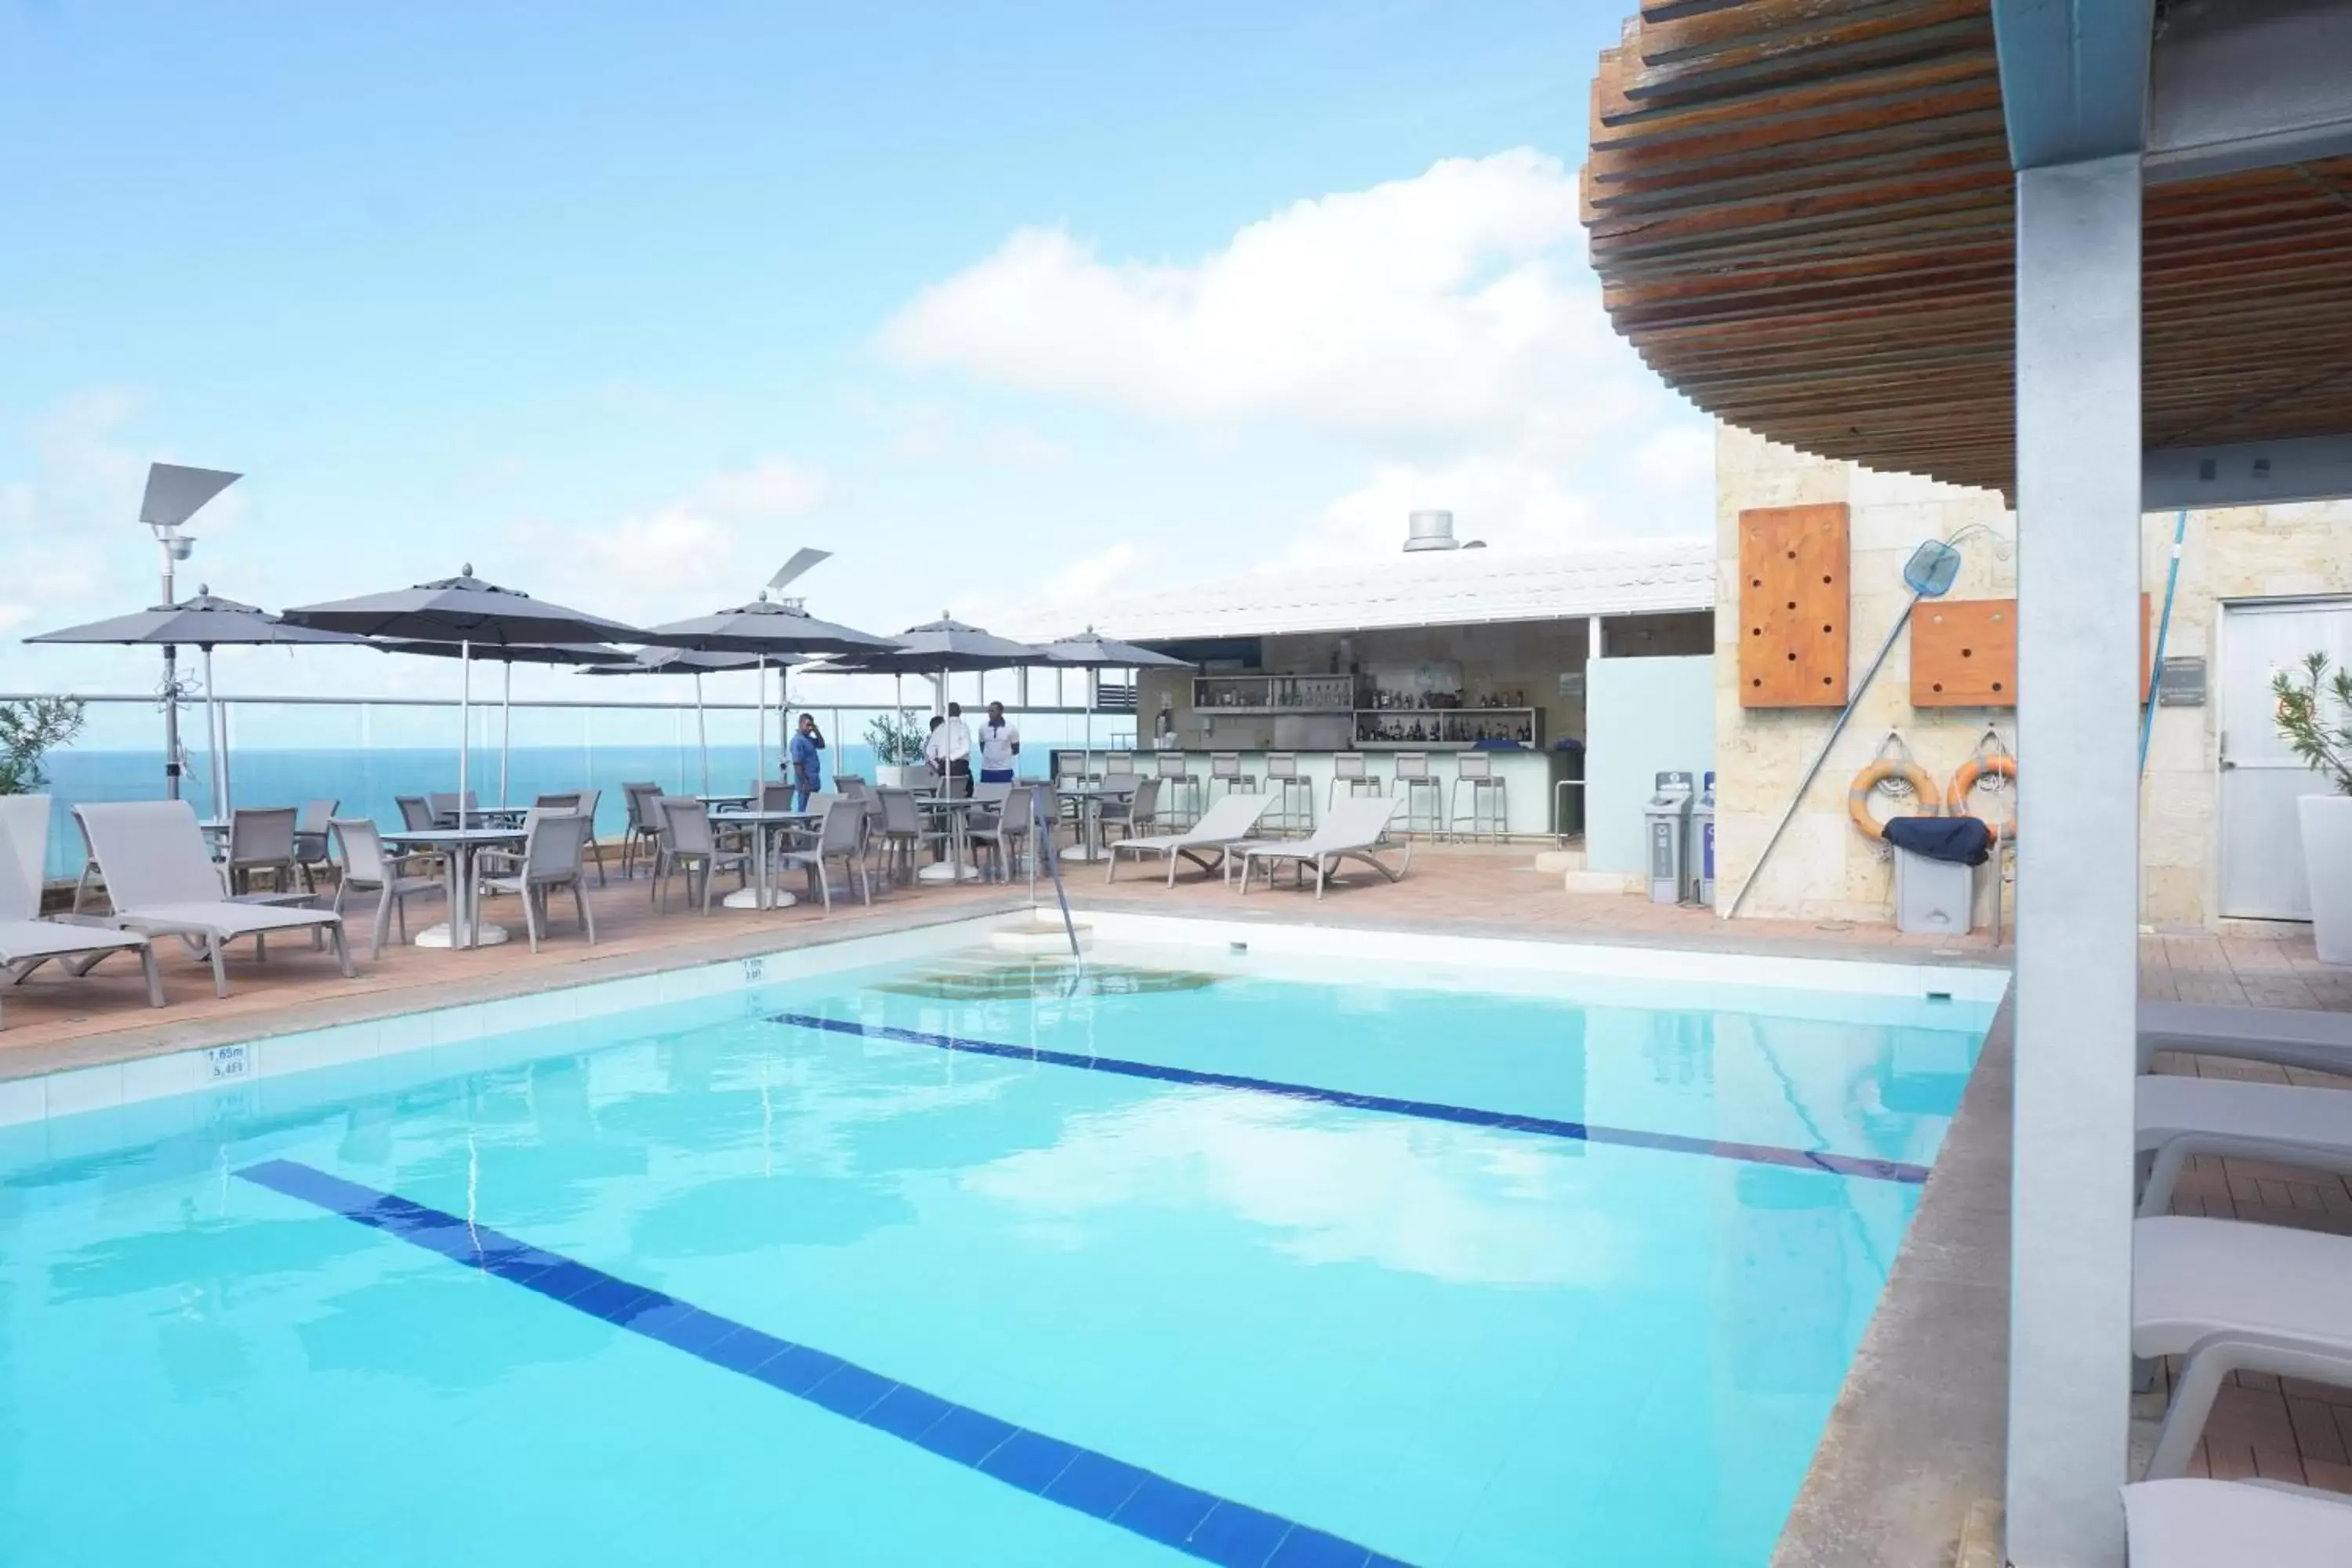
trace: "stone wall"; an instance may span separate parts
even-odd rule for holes
[[[1719,427],[1717,449],[1718,571],[1717,642],[1718,910],[1727,912],[1836,713],[1832,710],[1748,710],[1739,705],[1737,516],[1748,508],[1844,501],[1851,510],[1852,656],[1856,684],[1908,598],[1900,569],[1921,540],[1948,538],[1972,524],[1990,531],[1961,544],[1965,563],[1949,599],[2013,596],[2016,590],[2015,521],[1997,495],[1812,458],[1733,428]],[[1972,752],[1989,725],[2015,752],[2014,710],[1911,709],[1908,635],[1898,638],[1742,905],[1740,913],[1854,921],[1891,920],[1891,866],[1851,824],[1844,802],[1849,783],[1893,731],[1940,785]],[[2167,655],[2212,657],[2217,606],[2222,600],[2352,595],[2352,502],[2192,511],[2166,647]],[[2159,927],[2208,928],[2217,921],[2218,709],[2210,705],[2158,710],[2142,804],[2144,919]],[[2153,616],[2160,613],[2175,521],[2168,512],[2144,520],[2142,563]],[[1979,875],[1979,920],[1989,919],[1993,879]]]

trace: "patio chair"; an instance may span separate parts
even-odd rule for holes
[[[845,883],[856,887],[865,904],[871,905],[871,882],[865,862],[865,815],[862,804],[835,795],[825,804],[814,837],[806,847],[784,850],[774,858],[779,869],[799,865],[810,874],[811,890],[820,896],[824,911],[829,915],[832,906],[827,863],[837,859],[844,865]]]
[[[430,794],[427,797],[436,823],[446,826],[463,826],[479,808],[476,791],[467,790],[461,796],[454,792]]]
[[[2352,1561],[2352,1498],[2277,1484],[2174,1477],[2126,1485],[2123,1489],[2129,1564],[2134,1568],[2336,1568]]]
[[[982,817],[977,812],[966,836],[977,863],[982,850],[987,850],[993,860],[998,880],[1009,882],[1016,857],[1032,847],[1034,831],[1033,817],[1037,809],[1035,787],[1028,785],[998,785],[1005,791],[995,810]],[[1034,884],[1036,868],[1034,852],[1029,854],[1029,880]]]
[[[1230,847],[1249,840],[1251,833],[1274,801],[1269,795],[1230,794],[1217,798],[1194,826],[1179,832],[1125,838],[1109,846],[1106,869],[1106,884],[1114,880],[1119,854],[1160,855],[1167,863],[1167,885],[1172,888],[1180,860],[1190,859],[1205,872],[1222,870]],[[1207,857],[1212,851],[1217,857],[1213,863]]]
[[[89,847],[86,830],[82,826],[79,815],[75,813],[73,819],[83,846],[83,865],[78,879],[70,909],[72,914],[78,917],[84,914],[92,889],[103,889],[103,879],[95,856]]]
[[[412,873],[405,868],[426,858],[412,857],[397,860],[386,857],[375,823],[368,818],[331,819],[330,829],[342,854],[343,869],[331,907],[341,915],[348,894],[377,894],[377,906],[371,924],[370,958],[378,956],[395,917],[402,944],[408,942],[404,907],[407,898],[445,892],[441,879],[435,875]]]
[[[578,918],[590,947],[596,945],[593,913],[585,893],[585,851],[592,824],[580,812],[535,811],[527,832],[524,850],[511,875],[486,879],[484,891],[519,896],[522,902],[530,951],[538,953],[542,929],[549,921],[551,895],[558,889],[568,889],[573,897]]]
[[[755,805],[761,811],[793,811],[797,792],[794,786],[788,783],[770,781],[761,784]]]
[[[602,788],[590,788],[579,791],[579,801],[576,810],[586,821],[583,853],[593,858],[600,887],[608,884],[604,854],[596,835],[597,814],[601,804]]]
[[[0,796],[0,989],[17,984],[43,963],[52,962],[74,978],[84,976],[100,962],[117,953],[134,953],[142,964],[151,1006],[165,1005],[157,963],[150,941],[142,935],[89,925],[49,921],[39,918],[51,806],[48,795]]]
[[[1134,837],[1156,826],[1158,796],[1161,781],[1156,777],[1136,779],[1130,791],[1121,798],[1103,798],[1099,807],[1099,824],[1104,844],[1108,845],[1110,827],[1118,826],[1124,837]],[[1118,778],[1134,778],[1134,775],[1112,775],[1104,781],[1107,792]]]
[[[317,885],[315,873],[318,868],[332,865],[330,851],[330,826],[340,802],[333,799],[311,799],[303,803],[297,819],[294,846],[294,858],[306,889],[315,890]]]
[[[194,811],[185,801],[88,804],[78,810],[107,883],[113,906],[112,924],[150,934],[180,933],[200,941],[212,968],[217,996],[228,995],[223,951],[230,942],[251,937],[258,958],[266,958],[266,940],[271,932],[299,931],[330,936],[343,975],[356,979],[341,916],[330,910],[278,907],[233,900],[224,896],[219,874],[209,858]]]
[[[395,804],[402,816],[404,829],[412,832],[426,832],[436,830],[438,826],[429,800],[425,796],[404,795],[395,797]]]
[[[2231,1220],[2166,1215],[2137,1219],[2133,1227],[2131,1354],[2141,1364],[2174,1355],[2186,1357],[2147,1467],[2150,1479],[2184,1475],[2222,1384],[2234,1372],[2256,1372],[2352,1387],[2352,1237]]]
[[[582,795],[579,792],[561,792],[536,795],[531,810],[542,813],[557,812],[575,813],[580,809]]]
[[[2180,1176],[2190,1159],[2200,1156],[2247,1159],[2352,1174],[2352,1090],[2177,1075],[2152,1075],[2136,1080],[2137,1149],[2143,1161],[2151,1161],[2138,1212],[2144,1216],[2168,1214]]]
[[[273,890],[281,894],[293,892],[298,812],[293,807],[276,808],[238,808],[232,813],[226,856],[223,866],[229,892],[234,895],[251,894],[254,872],[267,870],[271,874]]]
[[[624,840],[623,868],[625,880],[634,875],[635,865],[641,849],[651,864],[657,864],[663,828],[658,803],[664,794],[658,784],[651,782],[624,783],[623,787],[626,803],[626,834]]]
[[[2271,1007],[2251,1007],[2144,1000],[2137,1005],[2138,1070],[2147,1074],[2158,1051],[2179,1051],[2352,1075],[2352,1014]]]
[[[748,850],[721,848],[715,841],[708,808],[699,799],[662,797],[657,803],[664,816],[665,827],[655,874],[656,894],[660,907],[666,910],[667,880],[673,872],[684,868],[691,899],[697,875],[701,879],[701,910],[707,916],[713,904],[713,882],[718,872],[730,868],[738,873],[741,886],[749,887],[752,857]]]
[[[1252,865],[1264,863],[1270,882],[1284,861],[1293,864],[1301,886],[1311,863],[1318,900],[1342,859],[1357,859],[1373,868],[1391,882],[1401,881],[1409,867],[1412,844],[1406,840],[1402,860],[1392,868],[1378,858],[1392,815],[1403,802],[1395,796],[1346,797],[1333,803],[1323,824],[1304,839],[1247,841],[1228,847],[1229,866],[1236,858],[1242,868],[1241,892],[1246,895]]]
[[[913,881],[918,856],[925,837],[922,817],[914,791],[900,788],[884,787],[873,792],[880,815],[874,827],[875,839],[883,848],[886,870],[891,882]]]
[[[860,775],[846,773],[836,773],[834,777],[834,789],[845,799],[865,799],[869,793],[869,783]]]

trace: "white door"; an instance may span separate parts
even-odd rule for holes
[[[2293,753],[2276,730],[2272,679],[2275,671],[2297,669],[2309,653],[2324,650],[2338,667],[2352,661],[2352,601],[2294,602],[2224,605],[2216,696],[2221,740],[2221,914],[2228,918],[2310,920],[2311,907],[2294,802],[2301,795],[2327,793],[2328,786]]]

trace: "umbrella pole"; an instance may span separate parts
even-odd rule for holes
[[[213,814],[215,819],[226,819],[229,809],[227,790],[222,769],[224,715],[216,716],[216,710],[211,646],[203,647],[208,752],[212,775]]]
[[[698,669],[694,675],[698,724],[698,743],[701,760],[701,777],[702,794],[708,795],[710,792],[707,729],[703,696],[702,673]]]
[[[177,708],[178,691],[176,678],[176,647],[165,643],[163,649],[164,666],[163,698],[165,733],[165,766],[168,797],[175,800],[181,798],[180,755]]]
[[[511,658],[502,663],[502,715],[499,803],[502,807],[509,804],[509,781],[511,727]]]
[[[757,657],[755,667],[755,679],[757,682],[757,699],[756,705],[758,733],[756,747],[757,761],[755,777],[763,783],[766,779],[765,754],[766,724],[769,714],[766,700],[765,668],[764,653]]]
[[[467,791],[468,786],[470,725],[470,641],[461,639],[461,722],[459,789],[457,793],[458,821],[461,827],[467,825],[465,810]]]

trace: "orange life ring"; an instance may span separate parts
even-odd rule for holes
[[[1946,811],[1955,816],[1976,815],[1969,809],[1969,795],[1983,775],[1990,773],[2006,778],[2013,786],[2018,777],[2017,760],[2007,754],[1998,752],[1972,757],[1961,764],[1951,779],[1946,797]],[[2012,807],[2001,837],[2013,839],[2017,834],[2017,815]]]
[[[1869,813],[1868,801],[1871,792],[1881,783],[1898,776],[1905,780],[1926,808],[1925,815],[1937,815],[1941,810],[1934,782],[1926,770],[1912,763],[1884,760],[1874,763],[1856,774],[1849,789],[1848,810],[1857,828],[1869,839],[1877,840],[1884,837],[1884,826]]]

